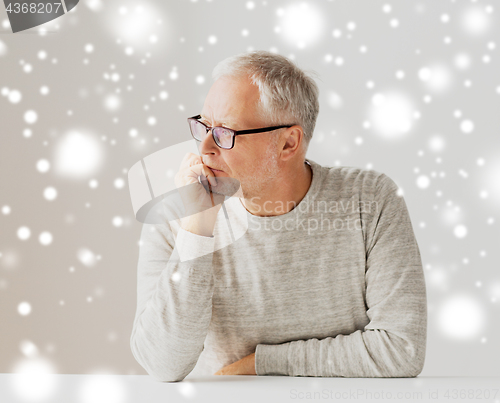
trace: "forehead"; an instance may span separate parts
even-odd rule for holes
[[[230,77],[226,76],[216,80],[210,89],[205,100],[201,115],[213,124],[224,124],[236,126],[244,126],[258,122],[256,115],[260,95],[258,87],[251,82],[249,78],[241,76],[239,77]]]

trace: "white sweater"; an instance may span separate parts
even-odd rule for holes
[[[422,370],[426,353],[427,311],[426,288],[421,258],[404,198],[397,194],[398,186],[386,175],[376,171],[344,166],[327,168],[307,159],[313,170],[312,183],[306,195],[298,205],[286,214],[269,217],[255,216],[248,212],[237,197],[224,202],[230,219],[229,227],[223,209],[219,211],[213,237],[205,237],[183,230],[177,222],[143,225],[138,265],[137,308],[130,341],[132,353],[139,364],[155,379],[161,381],[179,381],[187,376],[208,375],[256,351],[256,375],[343,377],[416,377]],[[233,243],[230,227],[237,239]]]

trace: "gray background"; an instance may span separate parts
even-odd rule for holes
[[[146,374],[130,353],[129,339],[136,306],[136,268],[141,224],[134,219],[127,183],[127,170],[138,160],[162,148],[190,139],[186,118],[200,112],[217,62],[231,55],[253,49],[271,50],[292,58],[302,68],[315,71],[320,89],[320,114],[307,157],[323,165],[371,168],[389,175],[402,189],[421,252],[427,284],[429,316],[427,355],[422,376],[498,376],[500,289],[499,261],[500,159],[500,101],[498,9],[493,1],[308,1],[308,7],[293,11],[303,3],[290,1],[146,1],[86,0],[65,16],[38,27],[12,35],[5,10],[0,6],[0,119],[1,123],[0,170],[0,373],[17,372],[37,363],[58,373],[85,373]]]

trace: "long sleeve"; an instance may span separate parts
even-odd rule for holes
[[[374,199],[377,209],[372,220],[367,226],[365,235],[366,267],[365,274],[367,315],[370,321],[365,327],[350,334],[319,339],[298,340],[276,345],[258,344],[256,350],[256,371],[258,375],[317,376],[326,377],[414,377],[421,373],[425,361],[427,329],[427,302],[425,281],[420,254],[404,198],[397,194],[398,186],[386,174],[381,174],[377,181]]]
[[[196,235],[180,228],[175,241],[169,224],[166,220],[164,224],[143,224],[141,233],[137,280],[137,309],[130,340],[131,351],[139,364],[155,379],[164,382],[181,381],[193,370],[204,347],[204,343],[212,315],[212,300],[214,285],[212,261],[214,246],[214,238]],[[184,251],[182,261],[178,256]]]

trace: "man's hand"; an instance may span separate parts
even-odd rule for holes
[[[224,367],[215,373],[214,375],[256,375],[255,366],[255,352],[243,358],[238,361]]]

